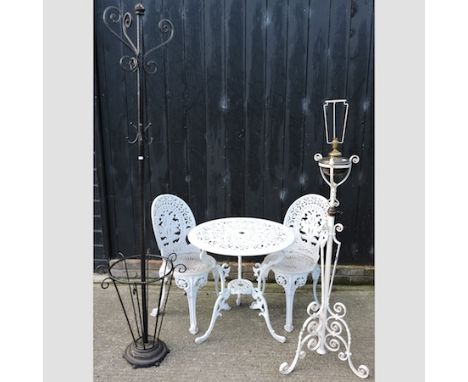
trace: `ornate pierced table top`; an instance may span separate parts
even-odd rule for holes
[[[267,254],[282,250],[286,248],[294,242],[294,234],[292,230],[282,224],[264,219],[252,218],[233,217],[213,220],[201,224],[195,227],[189,232],[188,237],[189,241],[195,246],[205,251],[221,255],[236,256],[255,256]]]

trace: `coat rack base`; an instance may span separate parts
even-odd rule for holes
[[[159,340],[145,344],[145,349],[143,349],[143,344],[140,338],[137,342],[137,346],[134,341],[128,345],[123,355],[127,362],[131,364],[133,368],[151,367],[154,366],[158,367],[170,351],[166,345],[163,341]]]

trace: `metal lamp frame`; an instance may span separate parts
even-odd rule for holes
[[[318,162],[321,176],[330,188],[328,218],[328,236],[325,251],[320,252],[321,282],[321,300],[311,302],[307,308],[308,317],[304,322],[300,331],[295,355],[290,365],[286,362],[281,364],[279,369],[282,374],[289,374],[294,370],[299,359],[303,359],[306,354],[306,349],[324,356],[328,351],[333,352],[339,351],[338,358],[343,361],[348,361],[349,366],[355,375],[361,378],[368,378],[370,369],[364,365],[355,367],[351,357],[351,335],[349,327],[344,318],[347,311],[345,306],[342,302],[330,303],[330,298],[341,247],[341,242],[336,238],[336,233],[343,231],[344,226],[340,223],[335,224],[336,207],[340,204],[337,198],[337,188],[347,180],[351,172],[352,166],[360,161],[357,155],[339,160],[330,155],[325,161],[322,155],[318,153],[313,158]],[[327,135],[327,143],[333,143],[334,139],[343,144],[347,121],[348,109],[348,104],[346,100],[329,100],[324,103],[325,134]],[[343,103],[345,107],[343,133],[340,139],[336,139],[336,119],[335,108],[337,103]],[[333,139],[328,138],[328,128],[326,108],[331,104],[333,108]],[[335,181],[337,171],[341,172],[341,180]],[[344,349],[340,351],[342,345]]]

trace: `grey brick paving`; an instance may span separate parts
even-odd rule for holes
[[[234,297],[229,301],[233,309],[219,318],[209,339],[201,345],[194,344],[194,337],[188,331],[189,322],[186,299],[182,291],[172,287],[161,337],[172,351],[159,368],[133,369],[122,357],[122,352],[131,340],[116,294],[112,287],[103,291],[99,284],[94,284],[94,381],[99,382],[193,381],[287,381],[332,382],[360,381],[349,369],[347,363],[339,360],[336,353],[329,353],[323,356],[309,352],[304,360],[300,360],[294,372],[288,376],[282,376],[278,371],[279,365],[285,361],[290,362],[294,355],[299,329],[306,315],[305,310],[311,298],[311,286],[299,289],[296,295],[294,318],[295,330],[289,334],[283,330],[285,310],[284,294],[276,284],[268,284],[266,293],[272,324],[278,333],[286,335],[287,341],[283,344],[278,343],[270,335],[259,312],[248,309],[249,298],[244,297],[241,307],[235,307]],[[374,381],[374,288],[370,286],[337,286],[333,294],[333,301],[341,301],[348,307],[347,319],[352,335],[352,349],[355,365],[366,364],[372,369],[368,381]],[[215,298],[213,284],[208,284],[199,292],[197,310],[200,333],[205,331],[209,323]]]

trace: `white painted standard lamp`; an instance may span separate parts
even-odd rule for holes
[[[293,371],[299,359],[303,359],[306,354],[304,347],[311,351],[323,355],[329,351],[334,352],[339,351],[338,356],[340,360],[347,361],[354,374],[361,378],[367,378],[369,374],[369,368],[363,364],[356,368],[351,358],[351,336],[349,328],[344,318],[346,314],[346,306],[339,301],[330,306],[330,297],[340,250],[341,242],[336,239],[336,232],[343,231],[343,224],[335,224],[336,207],[340,204],[336,197],[338,187],[346,181],[351,172],[352,164],[356,164],[360,161],[358,156],[344,157],[338,149],[344,141],[347,122],[349,105],[345,99],[326,100],[323,105],[326,140],[332,147],[332,151],[325,157],[318,153],[313,157],[318,163],[321,175],[330,188],[330,192],[328,216],[328,237],[325,251],[321,251],[321,302],[313,301],[308,305],[307,310],[308,317],[303,324],[299,336],[295,356],[290,365],[286,362],[281,364],[279,369],[282,374],[288,374]]]

